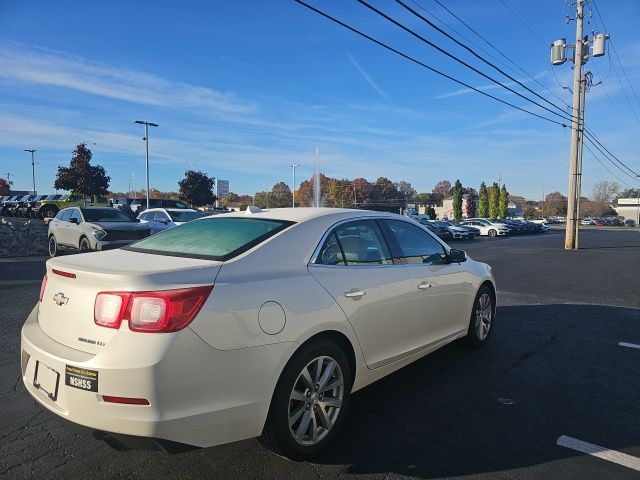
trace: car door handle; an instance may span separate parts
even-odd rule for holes
[[[417,288],[423,290],[429,289],[432,285],[431,283],[424,281],[419,284],[418,284]]]
[[[355,288],[351,289],[351,290],[344,293],[344,296],[348,298],[359,298],[367,294],[366,293],[366,292],[362,290]]]

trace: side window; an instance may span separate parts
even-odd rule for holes
[[[169,220],[167,216],[164,212],[160,211],[157,211],[156,210],[154,219],[160,222],[167,221]]]
[[[65,209],[60,211],[59,211],[57,215],[56,214],[56,219],[63,221],[68,221],[69,218],[71,214],[71,210],[69,209]]]
[[[149,220],[149,215],[148,213],[145,213],[141,214],[138,218],[141,220],[145,220],[145,221]]]
[[[439,242],[426,232],[420,228],[407,222],[392,220],[386,220],[387,224],[390,228],[397,240],[403,253],[404,258],[411,264],[424,264],[431,265],[444,263],[446,253],[444,248]]]
[[[316,263],[327,265],[346,265],[342,251],[335,232],[335,230],[326,240],[321,250]]]
[[[80,223],[81,219],[81,216],[79,210],[75,208],[74,208],[70,210],[70,215],[68,219],[68,221],[70,221],[74,219],[78,221],[76,222]]]
[[[363,220],[346,223],[336,227],[323,246],[317,263],[337,265],[359,266],[368,265],[393,264],[392,257],[382,233],[374,220]]]

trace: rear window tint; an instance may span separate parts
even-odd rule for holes
[[[260,243],[293,224],[294,222],[279,220],[255,219],[232,217],[234,218],[207,218],[182,225],[162,232],[135,243],[124,248],[128,250],[154,254],[195,258],[199,258],[224,261],[234,257]]]

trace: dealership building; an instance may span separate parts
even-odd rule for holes
[[[617,201],[617,206],[615,209],[618,215],[624,217],[625,220],[630,219],[634,220],[638,223],[640,223],[640,198],[619,198]]]

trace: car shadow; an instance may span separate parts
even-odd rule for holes
[[[497,313],[495,329],[488,345],[480,350],[469,349],[461,342],[456,342],[354,394],[343,435],[327,453],[314,461],[318,464],[346,464],[349,474],[391,473],[422,478],[450,477],[525,468],[574,457],[579,453],[554,445],[559,436],[568,435],[618,450],[640,445],[640,435],[635,427],[640,421],[640,392],[637,387],[637,357],[616,344],[623,339],[640,340],[637,328],[640,310],[608,306],[555,304],[500,307]]]

